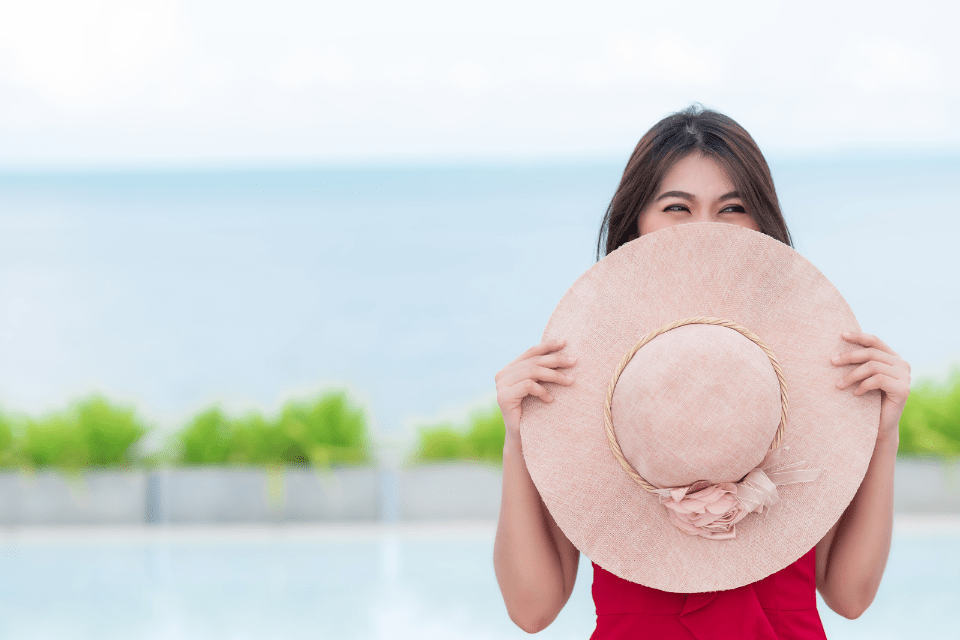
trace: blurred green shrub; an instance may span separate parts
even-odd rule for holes
[[[498,406],[495,402],[491,407],[480,409],[471,413],[466,424],[457,426],[449,423],[425,426],[419,429],[418,445],[412,457],[413,462],[468,460],[502,464],[502,455],[505,438],[505,430],[503,418]]]
[[[179,434],[174,461],[180,464],[295,464],[326,468],[332,465],[365,463],[371,460],[371,445],[364,411],[352,404],[344,391],[332,391],[311,399],[288,401],[275,419],[269,419],[255,411],[238,418],[230,418],[218,407],[208,409],[194,417]]]
[[[73,470],[93,466],[132,466],[140,461],[133,447],[150,429],[138,418],[133,407],[112,404],[100,394],[95,394],[86,399],[76,402],[65,410],[48,414],[40,418],[25,418],[16,458],[26,466],[37,467],[51,466],[66,470]]]
[[[11,421],[4,413],[0,412],[0,468],[7,468],[17,466],[21,458],[16,447],[17,442],[14,438],[14,429]]]
[[[468,448],[465,434],[448,423],[420,427],[418,446],[413,457],[414,461],[436,461],[469,459]]]
[[[178,435],[180,448],[178,461],[185,464],[212,464],[228,462],[235,437],[235,426],[228,416],[218,407],[212,407],[195,416]]]
[[[309,401],[291,401],[284,406],[276,426],[282,435],[282,460],[289,462],[309,462],[312,466],[324,467],[339,463],[360,463],[370,460],[370,446],[365,417],[362,410],[351,405],[345,392],[334,392]]]
[[[908,456],[936,456],[944,458],[960,457],[960,368],[954,368],[946,381],[941,383],[930,380],[924,380],[913,384],[900,421],[900,442],[898,454]]]

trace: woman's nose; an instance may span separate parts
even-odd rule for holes
[[[718,219],[716,215],[712,215],[708,210],[699,208],[692,210],[691,221],[700,222],[704,222],[717,221]]]

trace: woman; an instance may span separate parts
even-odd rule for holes
[[[657,230],[688,222],[724,222],[753,229],[792,246],[790,235],[781,212],[768,166],[752,138],[735,121],[718,113],[693,107],[663,119],[641,139],[630,159],[602,223],[597,246],[598,259],[631,240]],[[543,503],[524,462],[519,429],[521,400],[529,394],[551,403],[552,398],[542,382],[570,385],[575,381],[562,370],[574,365],[574,360],[562,354],[563,340],[535,345],[501,370],[496,377],[498,400],[506,424],[502,501],[494,552],[496,574],[509,615],[516,624],[530,633],[542,630],[554,620],[573,592],[580,554],[557,525]],[[881,390],[880,426],[872,458],[862,484],[844,514],[816,546],[816,588],[830,608],[851,620],[865,611],[877,593],[889,552],[892,528],[894,466],[899,437],[898,422],[909,392],[910,366],[877,337],[864,333],[844,334],[844,340],[862,346],[833,359],[834,366],[860,364],[836,383],[838,387],[859,395],[871,390]]]

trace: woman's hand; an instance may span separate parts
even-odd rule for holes
[[[860,381],[860,385],[854,391],[854,395],[861,395],[870,390],[879,389],[881,393],[881,409],[878,439],[890,438],[897,442],[899,438],[899,420],[910,390],[910,365],[888,346],[876,336],[860,332],[843,332],[843,340],[866,347],[862,349],[856,349],[832,358],[832,363],[837,366],[858,363],[863,364],[849,372],[838,381],[837,385],[841,390]]]
[[[504,418],[507,439],[515,438],[519,441],[519,430],[522,399],[528,395],[534,395],[546,402],[552,402],[553,398],[539,382],[553,382],[565,385],[571,385],[574,378],[556,369],[573,366],[577,358],[557,352],[565,346],[565,340],[557,339],[543,342],[530,348],[496,374],[497,401]]]

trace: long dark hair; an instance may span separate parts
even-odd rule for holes
[[[618,187],[604,215],[597,243],[597,260],[613,251],[637,234],[639,213],[654,197],[668,171],[679,161],[691,153],[698,152],[715,160],[730,179],[760,231],[792,247],[792,239],[781,211],[769,167],[754,140],[740,125],[727,116],[695,104],[658,122],[640,140],[628,162]]]

